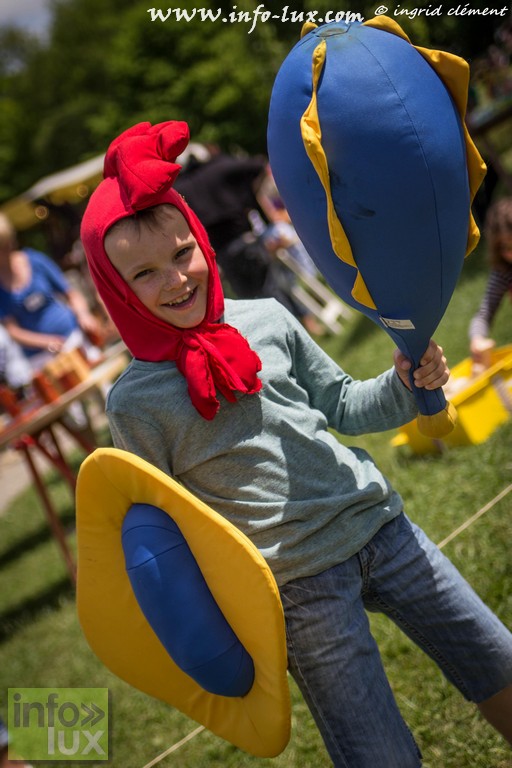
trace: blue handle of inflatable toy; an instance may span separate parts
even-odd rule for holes
[[[410,379],[420,414],[427,416],[432,416],[446,409],[447,402],[442,388],[438,388],[434,390],[427,390],[424,388],[419,388],[415,386],[413,377],[411,373]]]
[[[456,410],[452,404],[447,401],[442,388],[431,390],[416,387],[414,383],[413,374],[411,370],[410,377],[411,387],[417,403],[419,412],[417,419],[418,427],[419,431],[425,436],[435,438],[442,438],[451,432],[454,428],[457,418]]]
[[[172,518],[160,508],[147,504],[132,504],[125,517],[122,528],[122,540],[127,572],[137,601],[148,622],[174,662],[208,692],[224,696],[237,697],[247,695],[254,681],[254,666],[253,661],[232,630],[216,602],[186,541]]]

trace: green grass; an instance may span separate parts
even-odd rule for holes
[[[111,764],[117,768],[140,768],[197,727],[195,723],[169,707],[137,691],[108,673],[86,644],[76,618],[74,595],[57,549],[48,532],[35,492],[29,488],[14,501],[0,522],[0,711],[5,718],[7,687],[108,687],[111,691]],[[390,446],[391,432],[349,441],[368,448],[403,496],[407,513],[436,541],[440,541],[512,482],[512,421],[508,422],[483,445],[451,449],[443,454],[420,457]],[[389,621],[377,616],[370,617],[397,700],[422,749],[426,768],[504,768],[512,766],[512,753],[470,705],[446,683],[435,666],[414,647]],[[512,529],[512,493],[445,547],[446,552],[503,621],[512,627],[512,562],[509,554]],[[316,729],[295,685],[291,683],[293,708],[291,744],[276,760],[261,760],[244,754],[205,730],[158,765],[185,768],[326,768],[330,764]],[[363,317],[357,315],[342,336],[326,340],[323,345],[353,375],[361,378],[377,374],[391,363],[392,345],[387,336]],[[467,355],[467,326],[483,292],[487,272],[478,253],[469,261],[448,311],[436,335],[453,365]],[[51,489],[65,524],[73,525],[73,506],[68,489],[54,477]],[[510,306],[502,307],[494,329],[498,344],[509,343]]]

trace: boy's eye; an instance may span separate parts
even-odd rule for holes
[[[192,249],[192,246],[185,246],[179,250],[176,254],[176,258],[178,259],[185,256],[189,254]]]
[[[147,275],[151,273],[151,270],[149,269],[145,269],[140,271],[135,274],[133,279],[136,280]]]

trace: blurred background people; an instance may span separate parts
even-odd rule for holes
[[[320,333],[323,329],[308,312],[292,295],[291,288],[296,277],[275,258],[265,242],[265,233],[268,225],[258,199],[258,191],[266,173],[267,161],[265,157],[235,157],[202,146],[199,152],[193,148],[186,156],[179,159],[184,165],[174,185],[203,223],[216,254],[222,277],[237,298],[246,299],[272,297],[278,300],[312,332]]]
[[[491,353],[495,343],[491,336],[491,329],[493,320],[504,296],[508,293],[512,296],[512,197],[506,197],[498,200],[489,207],[485,222],[485,233],[490,271],[486,289],[478,311],[472,319],[469,326],[470,350],[474,366],[474,372],[477,373],[489,366],[491,361]]]
[[[14,391],[20,391],[30,383],[32,376],[32,371],[29,363],[19,345],[14,342],[4,326],[0,322],[0,385],[5,385]]]
[[[17,343],[30,363],[32,370],[39,370],[50,359],[64,349],[72,349],[80,346],[91,347],[89,339],[94,340],[100,330],[97,318],[93,316],[83,295],[71,287],[58,266],[46,255],[30,248],[17,249],[15,231],[6,215],[0,214],[0,319],[12,340]]]
[[[270,222],[264,234],[264,241],[268,249],[272,251],[281,248],[285,249],[299,266],[304,274],[311,277],[319,277],[319,273],[315,265],[298,236],[276,186],[270,167],[267,165],[265,177],[258,190],[258,201],[266,216]]]

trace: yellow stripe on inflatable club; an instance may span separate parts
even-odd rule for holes
[[[469,81],[469,65],[461,58],[450,53],[417,46],[413,46],[427,61],[438,75],[450,93],[455,103],[463,125],[470,194],[470,207],[486,173],[486,166],[469,133],[465,122]],[[379,16],[366,21],[364,25],[385,31],[400,37],[412,44],[408,36],[394,20],[386,16]],[[466,257],[472,252],[480,240],[480,233],[470,209]]]
[[[306,152],[323,186],[326,197],[328,227],[333,251],[341,260],[354,268],[357,272],[351,294],[359,303],[371,309],[377,308],[358,269],[346,234],[336,212],[331,192],[329,171],[327,159],[322,144],[322,134],[318,112],[317,93],[317,88],[325,61],[326,51],[326,43],[324,39],[314,50],[312,61],[312,93],[311,100],[300,120],[301,133]]]
[[[138,689],[166,702],[241,749],[260,757],[274,757],[285,748],[290,736],[290,702],[287,675],[287,658],[283,612],[277,585],[267,564],[257,549],[243,533],[165,474],[131,453],[112,448],[95,450],[83,463],[78,477],[77,496],[78,581],[77,588],[78,616],[87,640],[94,652],[111,671]],[[245,697],[224,697],[207,692],[173,662],[148,623],[139,607],[126,572],[121,537],[121,527],[127,511],[133,503],[147,503],[161,508],[176,522],[187,542],[220,609],[254,662],[255,678],[251,689]]]

